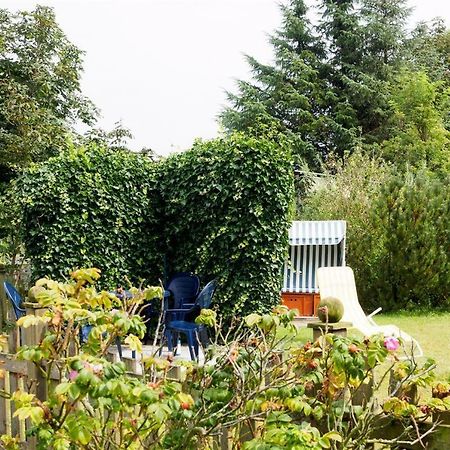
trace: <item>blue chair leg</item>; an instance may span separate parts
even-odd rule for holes
[[[196,359],[195,344],[195,337],[193,332],[192,331],[188,331],[186,334],[187,336],[188,346],[191,358],[191,360],[195,360]]]
[[[163,336],[163,340],[161,343],[159,350],[159,356],[161,356],[164,344],[167,343],[168,350],[169,352],[173,352],[173,335],[172,331],[166,328],[164,331]]]
[[[172,342],[173,354],[176,355],[178,348],[178,343],[180,338],[180,334],[179,333],[174,331],[172,335]]]
[[[174,334],[171,330],[166,330],[166,335],[168,351],[171,352],[173,352],[173,348]]]
[[[196,358],[197,359],[198,359],[199,351],[199,346],[198,335],[197,331],[194,331],[192,332],[193,336],[193,345],[194,351]]]
[[[121,341],[119,337],[117,337],[116,340],[116,345],[117,347],[120,360],[122,360],[122,352]]]

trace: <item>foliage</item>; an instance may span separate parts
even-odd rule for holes
[[[31,261],[34,279],[47,275],[59,280],[72,269],[86,265],[96,265],[102,269],[104,286],[114,287],[123,283],[129,274],[155,281],[161,276],[158,270],[162,270],[162,258],[159,247],[157,230],[158,218],[157,202],[158,196],[155,183],[156,167],[147,157],[122,150],[110,150],[92,145],[88,147],[74,148],[38,166],[32,166],[17,183],[16,193],[22,204],[22,232],[27,256]]]
[[[440,82],[444,90],[450,88],[450,73],[448,72],[450,49],[450,30],[446,29],[444,18],[436,18],[429,24],[422,22],[416,26],[407,42],[407,64],[411,71],[422,71],[426,73],[431,82]]]
[[[219,437],[226,430],[234,448],[256,449],[301,448],[361,449],[378,442],[386,443],[385,436],[378,437],[375,430],[387,420],[402,422],[404,432],[388,442],[393,446],[420,438],[418,426],[436,410],[449,410],[447,400],[434,399],[413,405],[393,392],[380,406],[377,393],[386,374],[392,369],[397,375],[396,393],[406,383],[429,384],[433,366],[427,363],[422,370],[414,361],[408,366],[397,361],[401,351],[390,350],[381,335],[362,341],[327,334],[315,343],[298,344],[298,330],[292,323],[294,313],[280,306],[270,314],[252,314],[226,328],[214,321],[213,344],[206,350],[204,363],[182,362],[182,378],[177,380],[171,375],[175,366],[172,358],[162,359],[155,356],[158,349],[141,360],[142,374],[128,374],[122,363],[113,363],[105,359],[109,346],[117,336],[126,336],[131,348],[139,350],[144,324],[136,314],[145,300],[161,297],[162,288],[131,289],[133,297],[122,300],[109,293],[96,290],[94,284],[100,274],[97,269],[85,269],[72,273],[73,281],[63,284],[46,279],[37,283],[44,288],[37,296],[39,303],[49,309],[43,316],[24,316],[18,325],[31,328],[35,322],[46,324],[48,332],[38,344],[21,348],[17,357],[36,364],[41,370],[42,381],[51,387],[51,373],[59,375],[47,398],[38,399],[34,394],[19,390],[12,394],[1,392],[15,403],[17,417],[31,420],[31,434],[37,436],[38,448],[78,449],[216,449]],[[79,328],[87,323],[93,326],[87,342],[78,345]],[[373,379],[374,369],[388,361],[388,371],[378,380]],[[6,449],[16,449],[13,439],[4,437],[1,441]],[[366,390],[368,383],[374,383],[374,391]]]
[[[197,141],[192,149],[184,153],[170,157],[163,163],[160,175],[160,186],[164,211],[164,235],[167,245],[167,260],[172,271],[192,271],[200,275],[206,281],[212,278],[218,278],[220,287],[215,298],[219,303],[221,312],[231,317],[235,314],[267,310],[279,302],[280,271],[287,246],[287,232],[293,185],[292,163],[285,144],[264,138],[247,137],[238,133],[229,137],[205,142]]]
[[[383,142],[381,147],[384,157],[396,163],[397,167],[404,170],[408,166],[412,167],[427,168],[434,171],[446,174],[450,169],[450,133],[445,128],[443,113],[442,102],[446,100],[446,96],[439,95],[438,84],[430,82],[425,73],[421,72],[414,73],[402,73],[392,85],[391,102],[394,112],[391,122],[392,131],[390,139]]]
[[[10,188],[2,195],[0,195],[0,264],[5,264],[15,266],[20,258],[20,256],[23,252],[23,244],[18,230],[20,222],[21,212],[19,200],[14,193],[14,189]]]
[[[102,147],[107,147],[111,149],[117,149],[126,150],[128,149],[127,144],[128,139],[132,139],[133,136],[131,132],[128,128],[124,127],[121,121],[116,122],[114,128],[110,131],[106,131],[102,129],[97,128],[93,128],[88,131],[81,140],[81,143],[87,145],[94,143]]]
[[[450,264],[448,251],[450,240],[448,224],[450,201],[450,192],[449,179],[440,180],[424,173],[398,175],[383,187],[372,211],[374,228],[379,230],[384,247],[377,262],[379,269],[379,279],[373,288],[377,291],[379,298],[387,299],[391,307],[395,309],[403,308],[409,301],[412,305],[433,306],[448,305],[448,294],[450,286]]]
[[[448,180],[438,178],[427,172],[400,174],[395,175],[389,166],[378,160],[357,153],[348,158],[344,166],[335,165],[336,175],[324,181],[305,201],[305,207],[301,217],[306,219],[345,219],[347,223],[347,264],[354,269],[360,301],[369,311],[381,305],[386,310],[399,309],[409,305],[419,307],[446,305],[450,280],[449,275],[447,249],[450,241],[445,221],[448,216],[449,194]]]
[[[404,51],[405,25],[409,10],[405,5],[405,1],[389,0],[383,2],[370,0],[323,0],[318,3],[319,18],[313,26],[308,19],[308,9],[303,0],[291,0],[281,7],[283,23],[270,40],[275,56],[273,64],[263,64],[250,57],[246,57],[252,72],[252,81],[239,80],[236,94],[228,93],[229,104],[220,115],[226,130],[249,130],[258,122],[275,124],[278,130],[288,136],[295,144],[293,153],[295,157],[304,159],[313,170],[322,170],[321,163],[333,153],[342,157],[362,144],[369,145],[383,141],[389,137],[388,120],[392,115],[389,86],[392,77],[400,68]]]
[[[5,9],[0,9],[0,153],[1,181],[7,181],[20,169],[35,161],[41,161],[67,147],[69,133],[72,125],[78,120],[88,124],[93,123],[96,114],[95,107],[81,94],[80,81],[82,66],[82,52],[74,45],[70,43],[56,22],[53,10],[47,7],[37,6],[33,12],[12,13]]]
[[[353,268],[360,300],[363,306],[372,308],[380,306],[377,301],[381,300],[375,295],[372,287],[379,278],[378,254],[383,251],[384,243],[381,238],[381,231],[373,225],[373,205],[382,187],[391,178],[391,169],[379,159],[374,159],[359,152],[348,157],[344,164],[338,163],[331,166],[330,170],[335,172],[335,176],[323,179],[304,201],[304,208],[299,217],[305,220],[340,220],[345,219],[347,223],[346,256],[346,264]]]

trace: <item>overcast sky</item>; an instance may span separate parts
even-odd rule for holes
[[[83,91],[101,110],[100,126],[110,131],[119,119],[135,135],[130,147],[136,149],[148,147],[163,155],[188,148],[195,137],[208,138],[216,136],[218,131],[216,117],[225,102],[225,90],[233,90],[235,78],[249,79],[248,67],[243,57],[244,52],[268,63],[272,55],[266,37],[281,23],[277,0],[43,0],[39,2],[28,0],[0,0],[0,6],[12,9],[31,9],[37,3],[55,7],[58,22],[73,43],[86,52],[82,85]],[[415,8],[411,23],[440,16],[450,25],[450,2],[446,0],[409,0],[409,5]]]

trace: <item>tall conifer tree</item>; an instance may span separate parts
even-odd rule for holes
[[[331,153],[341,156],[361,144],[379,143],[389,138],[389,118],[393,113],[389,100],[389,81],[401,62],[400,53],[405,36],[404,23],[408,13],[403,0],[320,0],[321,17],[318,25],[312,26],[307,17],[307,9],[303,0],[291,0],[282,9],[283,19],[282,26],[270,40],[275,52],[274,64],[268,65],[261,64],[253,58],[247,57],[253,73],[253,82],[238,81],[238,94],[229,93],[230,106],[225,109],[221,115],[222,122],[227,130],[247,130],[269,125],[287,134],[294,140],[297,155],[303,156],[311,166],[318,168],[321,160]]]
[[[317,168],[323,156],[335,148],[330,138],[331,120],[323,114],[328,102],[327,82],[324,76],[325,68],[322,62],[325,54],[322,43],[312,34],[312,27],[306,16],[307,10],[303,0],[291,0],[288,6],[282,6],[282,27],[270,39],[274,52],[274,65],[262,64],[252,57],[246,56],[253,75],[253,82],[238,80],[238,94],[227,93],[231,105],[222,112],[221,120],[227,130],[252,130],[257,132],[266,127],[274,128],[289,135],[293,142],[296,156],[307,161],[310,166]]]

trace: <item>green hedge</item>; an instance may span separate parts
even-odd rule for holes
[[[124,282],[124,277],[129,276],[135,281],[143,277],[155,283],[161,275],[162,259],[158,236],[159,225],[158,194],[155,181],[156,165],[144,156],[125,151],[113,150],[91,146],[87,148],[73,149],[38,166],[32,167],[17,184],[23,207],[23,234],[27,257],[31,260],[33,278],[48,276],[59,280],[75,267],[100,267],[103,283],[110,287]]]
[[[167,238],[167,260],[172,271],[190,270],[201,275],[203,282],[217,276],[221,285],[215,297],[223,313],[230,315],[260,311],[266,311],[279,302],[279,294],[282,279],[281,270],[287,246],[290,207],[293,196],[293,167],[288,150],[280,144],[273,141],[236,134],[231,137],[204,142],[197,142],[190,151],[170,157],[164,162],[161,174],[160,184],[165,214],[163,235]]]
[[[23,206],[23,233],[27,256],[31,259],[33,278],[47,276],[62,280],[73,268],[93,266],[101,268],[103,283],[109,287],[123,283],[126,275],[135,282],[142,277],[153,284],[166,271],[191,271],[199,274],[204,282],[216,277],[221,282],[216,298],[225,314],[232,314],[267,310],[278,303],[281,284],[281,270],[287,245],[287,230],[293,187],[292,163],[287,148],[273,141],[247,137],[237,134],[228,138],[196,143],[191,150],[171,157],[161,163],[154,163],[141,155],[96,147],[74,149],[29,170],[21,180],[19,192]]]

